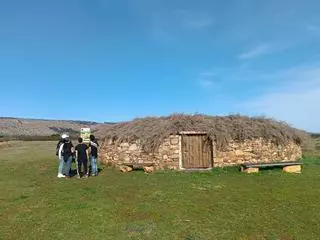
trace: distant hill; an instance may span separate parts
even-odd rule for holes
[[[319,158],[320,156],[320,133],[309,133],[311,137],[304,145],[303,150],[304,154],[310,156],[315,156]]]
[[[36,119],[15,118],[9,117],[0,117],[0,136],[4,137],[9,136],[50,136],[60,134],[64,132],[71,134],[79,134],[80,128],[85,127],[90,127],[94,131],[100,124],[96,122],[88,121],[63,120],[58,120]]]
[[[320,133],[310,133],[311,137],[316,138],[320,138]]]

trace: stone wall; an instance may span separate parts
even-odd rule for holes
[[[101,144],[100,151],[100,161],[105,164],[119,166],[129,164],[149,164],[153,163],[156,169],[172,169],[177,170],[181,167],[179,166],[181,154],[180,152],[181,146],[181,137],[178,135],[172,135],[161,144],[157,151],[150,153],[147,152],[142,149],[138,141],[131,143],[119,143],[110,141],[106,141]],[[302,155],[301,147],[292,142],[285,145],[278,145],[262,139],[258,139],[254,140],[247,140],[243,142],[231,142],[228,147],[223,150],[217,150],[213,146],[213,167],[221,167],[239,165],[243,163],[254,163],[280,161],[294,161],[299,159]]]
[[[221,151],[215,151],[214,156],[214,167],[221,167],[228,166],[239,165],[243,163],[257,163],[278,161],[295,161],[301,158],[302,154],[302,151],[300,146],[292,142],[285,145],[278,145],[266,140],[262,139],[258,139],[254,140],[247,140],[241,143],[237,142],[231,142],[225,150]]]
[[[179,169],[180,149],[180,139],[179,135],[173,135],[163,141],[157,151],[150,153],[148,153],[142,149],[138,141],[131,143],[122,143],[112,142],[111,140],[103,142],[100,148],[100,161],[105,164],[118,166],[128,164],[148,164],[153,163],[156,169],[171,169],[175,170]]]

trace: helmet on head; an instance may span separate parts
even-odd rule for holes
[[[69,135],[67,134],[62,134],[61,137],[63,139],[68,139],[69,137]]]

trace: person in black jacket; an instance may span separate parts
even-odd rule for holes
[[[97,176],[98,172],[97,162],[98,154],[98,147],[99,145],[94,135],[90,135],[90,141],[89,145],[90,149],[90,153],[91,171],[91,176]]]
[[[63,160],[63,164],[65,164],[66,165],[65,174],[66,177],[70,177],[70,172],[73,156],[74,150],[73,145],[69,138],[69,136],[67,136],[63,139],[62,143],[63,142],[60,146],[58,154],[60,160]],[[62,173],[62,167],[61,169],[61,175]],[[60,165],[59,167],[59,172],[60,170]],[[58,176],[59,178],[59,173]]]
[[[83,177],[86,178],[88,177],[88,169],[87,165],[88,161],[88,148],[89,148],[87,144],[83,143],[83,139],[81,137],[77,139],[79,143],[75,148],[77,163],[77,178],[80,178],[82,164],[84,167],[84,173]]]

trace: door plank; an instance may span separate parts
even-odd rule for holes
[[[207,168],[212,167],[212,144],[205,135],[182,135],[182,167],[187,169],[188,168]]]

